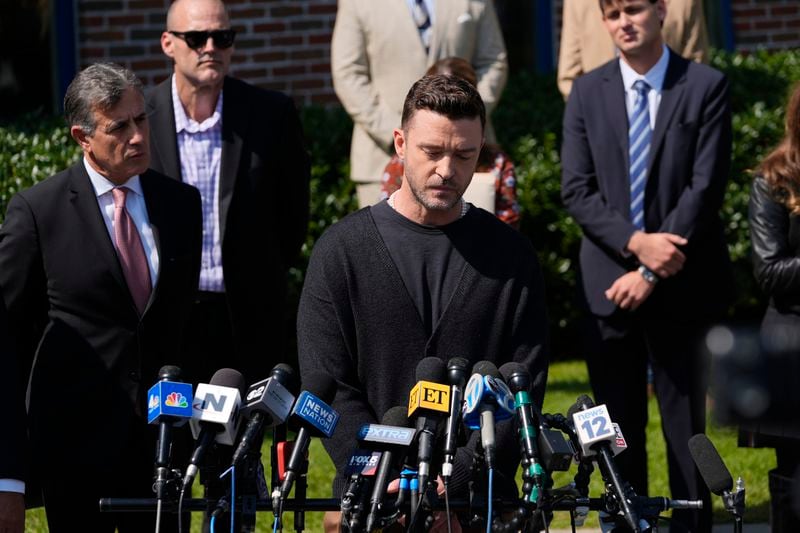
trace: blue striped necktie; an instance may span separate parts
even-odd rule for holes
[[[429,13],[423,0],[415,0],[412,10],[412,16],[420,34],[421,39],[427,53],[430,45],[431,27],[431,22]]]
[[[651,87],[643,80],[638,80],[632,85],[637,94],[633,112],[631,117],[629,131],[629,159],[630,165],[629,169],[630,187],[630,216],[635,227],[640,230],[644,230],[644,200],[647,177],[648,156],[650,147],[652,133],[650,121],[648,93]]]

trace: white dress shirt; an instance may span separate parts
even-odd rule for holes
[[[158,278],[159,260],[158,251],[147,211],[139,176],[135,175],[129,179],[124,185],[128,190],[126,197],[126,208],[139,233],[150,272],[151,285],[154,289]],[[91,167],[84,158],[84,164],[97,197],[97,201],[112,243],[115,243],[114,224],[114,204],[112,190],[115,186],[114,184]]]
[[[666,45],[662,45],[662,52],[661,56],[654,66],[647,72],[643,75],[639,74],[635,71],[621,58],[619,60],[621,73],[625,91],[625,96],[627,113],[629,120],[634,111],[637,94],[637,90],[633,89],[633,84],[640,79],[644,80],[650,87],[648,94],[650,126],[654,131],[657,114],[661,99],[663,86],[669,61],[669,51]]]

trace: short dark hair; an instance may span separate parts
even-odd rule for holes
[[[456,76],[446,75],[428,75],[414,83],[408,93],[404,103],[401,124],[402,129],[406,129],[408,124],[418,110],[428,110],[443,115],[452,120],[480,118],[481,128],[485,130],[486,114],[485,106],[476,88],[465,80]]]
[[[64,99],[64,111],[66,120],[69,126],[77,125],[88,135],[92,135],[96,127],[94,116],[94,109],[109,110],[118,103],[126,91],[131,88],[143,95],[143,87],[140,81],[133,72],[119,65],[112,63],[96,63],[79,72],[68,87]]]
[[[604,12],[604,7],[607,5],[611,5],[617,2],[617,1],[621,1],[623,2],[626,0],[599,0],[599,6],[601,10],[601,12]],[[655,4],[658,0],[649,0],[651,4]]]

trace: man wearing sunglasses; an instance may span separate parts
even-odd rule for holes
[[[167,175],[193,185],[200,190],[203,203],[203,246],[199,292],[185,341],[187,353],[194,353],[195,367],[187,370],[192,382],[206,382],[219,367],[233,367],[243,372],[248,383],[262,379],[283,356],[281,348],[286,320],[269,314],[284,307],[287,269],[295,259],[305,238],[309,205],[309,159],[303,144],[301,126],[292,100],[281,93],[263,90],[228,75],[236,36],[224,4],[218,0],[176,0],[169,9],[161,43],[164,53],[174,61],[174,73],[147,95],[151,124],[152,167]]]

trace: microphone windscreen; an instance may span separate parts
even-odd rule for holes
[[[327,373],[318,371],[314,371],[309,373],[304,377],[303,386],[303,390],[307,391],[326,403],[331,404],[335,396],[337,388],[337,384],[333,377]]]
[[[567,416],[570,420],[573,414],[580,411],[593,408],[595,404],[591,397],[585,394],[578,397],[576,401],[568,410]]]
[[[500,373],[497,368],[494,364],[488,361],[483,360],[478,362],[473,366],[472,373],[475,374],[479,374],[483,376],[490,376],[496,378],[501,378]]]
[[[500,367],[499,371],[503,380],[509,387],[513,394],[522,391],[529,392],[530,386],[530,374],[522,364],[517,362],[507,362]]]
[[[238,389],[241,397],[245,397],[246,386],[245,380],[242,374],[237,370],[229,368],[223,368],[215,372],[209,383],[211,385],[227,387]]]
[[[283,363],[279,363],[271,370],[270,377],[274,378],[279,383],[285,387],[288,391],[295,395],[299,392],[299,388],[298,377],[294,369],[290,365]]]
[[[180,368],[174,365],[164,365],[159,371],[158,380],[176,381],[180,381],[182,372]]]
[[[722,495],[724,492],[729,491],[733,488],[733,480],[729,471],[722,460],[713,444],[705,434],[697,434],[689,439],[688,444],[691,456],[710,491],[717,495]]]
[[[395,406],[385,412],[381,420],[381,424],[400,427],[410,427],[410,422],[407,413],[407,406]]]
[[[416,374],[415,372],[416,381],[426,381],[436,383],[445,383],[447,370],[444,361],[435,357],[428,357],[421,360],[416,367]]]

